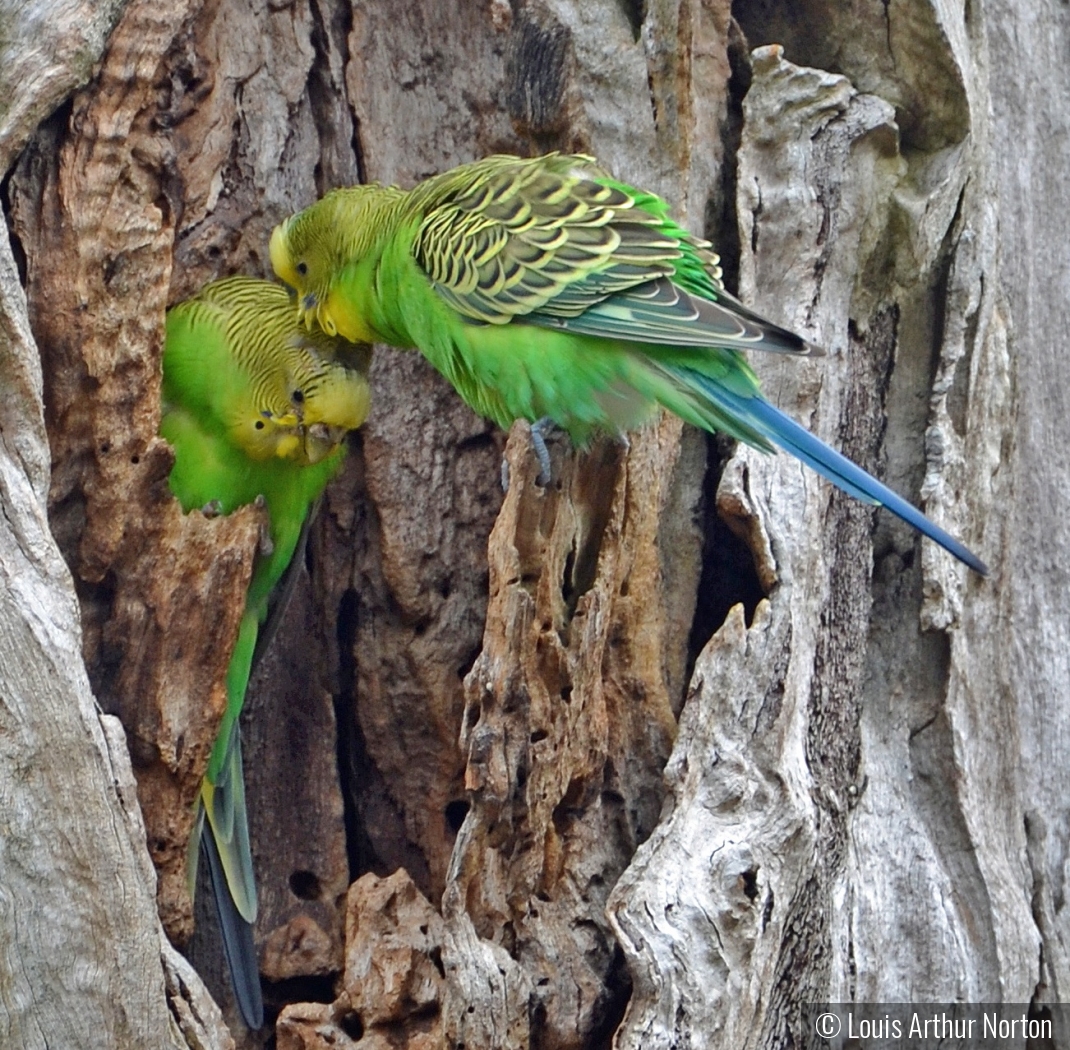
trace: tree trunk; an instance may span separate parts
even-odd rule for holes
[[[1070,978],[1061,873],[1070,829],[1060,697],[1066,697],[1069,509],[1054,478],[1070,444],[1070,369],[1057,338],[1066,326],[1064,168],[1070,14],[1055,0],[648,0],[450,0],[114,1],[0,4],[7,108],[0,111],[0,155],[10,242],[0,243],[0,508],[0,796],[8,822],[0,855],[0,1042],[4,1046],[231,1046],[219,1012],[158,922],[208,982],[240,1047],[576,1048],[779,1047],[808,1041],[808,1002],[1059,1002]],[[959,534],[994,570],[984,581],[889,516],[845,497],[787,455],[765,456],[664,419],[630,437],[577,452],[552,441],[553,483],[540,487],[526,423],[505,436],[473,415],[418,354],[379,348],[373,366],[374,405],[322,507],[288,619],[251,683],[243,726],[260,913],[256,933],[272,1027],[250,1034],[237,1021],[202,892],[195,922],[183,871],[192,805],[224,704],[222,682],[262,523],[255,507],[220,520],[181,514],[165,487],[171,453],[157,435],[163,310],[211,278],[239,271],[267,276],[270,228],[332,187],[375,179],[404,185],[481,155],[556,149],[593,152],[621,178],[662,193],[685,224],[717,244],[729,286],[749,304],[828,349],[823,359],[752,359],[770,399]]]

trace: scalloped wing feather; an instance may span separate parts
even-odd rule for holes
[[[707,242],[693,236],[672,221],[664,200],[611,179],[587,157],[553,155],[531,161],[497,156],[454,171],[440,181],[416,237],[412,251],[440,297],[470,322],[500,325],[517,321],[604,338],[656,345],[756,349],[803,355],[821,352],[810,343],[750,312],[723,290],[719,261]]]
[[[635,208],[633,198],[619,187],[594,180],[603,174],[585,157],[554,157],[528,161],[498,157],[459,170],[441,201],[430,209],[418,231],[413,250],[416,260],[430,278],[438,294],[463,316],[482,323],[503,324],[541,309],[575,315],[604,298],[633,285],[673,273],[680,251],[680,239],[664,229],[658,216]]]

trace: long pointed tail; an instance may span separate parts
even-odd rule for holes
[[[253,935],[253,927],[239,912],[232,898],[221,858],[210,827],[205,827],[203,838],[204,851],[207,859],[213,896],[219,921],[221,934],[236,1000],[243,1018],[250,1029],[256,1030],[264,1025],[264,1011],[257,955]]]
[[[987,566],[960,542],[930,521],[916,508],[871,475],[823,442],[760,396],[744,397],[727,390],[715,381],[688,368],[678,373],[690,387],[698,387],[721,411],[731,413],[774,444],[793,455],[852,496],[867,503],[883,506],[941,546],[965,564],[982,575],[988,576]]]
[[[216,846],[221,868],[234,905],[247,922],[255,922],[257,911],[257,896],[249,836],[239,726],[234,723],[223,766],[217,782],[213,785],[206,777],[202,785],[202,798],[206,819],[206,828]]]
[[[244,788],[239,724],[233,722],[218,782],[214,785],[205,778],[194,832],[202,846],[208,863],[212,891],[235,998],[246,1024],[254,1030],[263,1025],[263,1006],[252,924],[257,915],[257,898],[250,846]],[[191,843],[191,859],[197,856]]]

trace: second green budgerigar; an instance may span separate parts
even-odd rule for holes
[[[476,411],[506,428],[516,419],[552,420],[581,445],[599,433],[619,434],[648,420],[660,405],[702,429],[720,431],[762,450],[785,449],[856,498],[888,508],[980,573],[988,572],[978,557],[895,493],[800,426],[765,399],[742,350],[808,354],[816,348],[751,311],[724,290],[718,259],[708,244],[674,222],[663,199],[612,178],[589,157],[553,155],[529,159],[500,155],[453,169],[405,191],[377,184],[337,190],[275,229],[270,254],[277,275],[297,292],[297,310],[311,326],[355,340],[418,348]]]
[[[238,1004],[247,1023],[255,1029],[263,1022],[263,1010],[252,930],[257,905],[246,813],[238,722],[260,633],[268,615],[270,599],[294,556],[313,505],[343,462],[345,435],[364,421],[371,401],[366,374],[371,350],[299,325],[289,293],[276,284],[243,276],[214,282],[168,312],[163,360],[163,411],[160,432],[174,447],[175,460],[168,483],[184,510],[205,509],[224,514],[263,498],[269,520],[267,543],[257,557],[238,634],[226,675],[227,706],[202,785],[189,859],[191,890],[196,877],[198,852],[203,840]]]

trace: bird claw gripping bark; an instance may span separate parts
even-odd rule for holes
[[[552,480],[552,466],[549,452],[546,442],[546,437],[559,429],[554,421],[549,417],[544,417],[530,425],[530,430],[534,454],[539,464],[540,469],[536,479],[536,484],[540,487],[546,488]],[[510,485],[510,470],[508,462],[503,455],[500,471],[501,486],[504,493],[508,493]]]
[[[549,452],[546,443],[546,437],[558,428],[550,417],[543,417],[531,425],[531,436],[534,452],[539,463],[540,471],[535,483],[541,487],[547,487],[552,479],[552,467]]]

